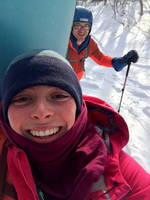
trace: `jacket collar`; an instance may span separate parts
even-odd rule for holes
[[[77,44],[77,40],[73,35],[71,32],[70,40],[72,44],[73,48],[75,48],[77,51],[79,53],[88,46],[91,36],[89,35],[85,38],[84,42],[79,46]]]

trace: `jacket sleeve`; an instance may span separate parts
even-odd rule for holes
[[[112,67],[112,57],[106,55],[102,53],[98,47],[98,46],[95,41],[91,38],[89,45],[89,49],[90,49],[89,53],[89,57],[91,57],[97,64],[102,65],[108,67]]]
[[[120,168],[123,176],[126,181],[130,186],[131,188],[131,192],[123,199],[126,200],[149,200],[150,198],[150,174],[143,169],[131,156],[126,153],[122,151],[120,153]]]

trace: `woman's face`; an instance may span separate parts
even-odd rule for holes
[[[76,113],[76,105],[75,101],[71,95],[65,91],[55,87],[45,86],[35,86],[26,89],[17,94],[12,100],[9,106],[8,111],[8,117],[11,128],[17,133],[33,141],[40,143],[48,143],[56,140],[63,136],[73,125],[75,121]]]
[[[75,22],[73,25],[72,33],[77,40],[77,43],[81,44],[85,39],[89,33],[90,29],[90,24],[86,22]]]

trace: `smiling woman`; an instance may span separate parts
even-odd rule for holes
[[[67,92],[58,88],[49,86],[35,86],[24,90],[17,94],[12,100],[8,109],[8,118],[10,125],[15,132],[33,141],[41,143],[46,143],[54,141],[58,139],[66,133],[73,125],[75,121],[76,111],[76,104],[72,96]]]
[[[85,65],[85,59],[89,57],[99,65],[105,66],[108,67],[113,67],[116,71],[120,71],[130,63],[134,61],[136,63],[138,59],[138,55],[136,51],[132,50],[128,52],[128,54],[122,57],[118,58],[113,58],[102,53],[97,44],[92,37],[92,35],[90,35],[92,27],[93,21],[93,17],[92,13],[89,9],[79,6],[77,6],[75,10],[73,22],[72,29],[69,42],[68,45],[68,49],[66,57],[72,66],[77,75],[77,76],[79,80],[83,77],[85,70],[84,63]]]
[[[2,104],[0,116],[0,200],[6,200],[10,199],[15,200],[52,200],[102,200],[111,199],[116,200],[120,199],[129,200],[149,200],[150,188],[150,175],[126,153],[122,149],[127,144],[129,136],[127,125],[123,118],[116,112],[105,102],[99,99],[92,97],[83,96],[79,82],[72,68],[67,60],[55,52],[48,50],[38,50],[18,57],[11,62],[5,74],[2,84]]]

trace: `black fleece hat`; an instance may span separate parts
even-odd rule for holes
[[[2,96],[2,106],[3,116],[5,120],[9,120],[7,115],[9,105],[13,97],[19,92],[24,89],[32,86],[41,85],[47,85],[57,87],[66,91],[73,97],[76,103],[77,109],[77,115],[80,113],[82,104],[82,93],[80,85],[75,73],[67,60],[55,52],[48,50],[37,50],[28,54],[22,55],[14,59],[10,64],[5,74],[2,84],[1,92]]]

